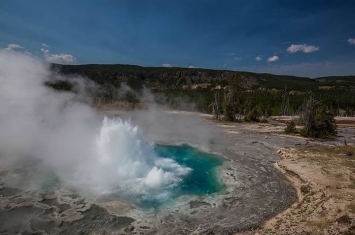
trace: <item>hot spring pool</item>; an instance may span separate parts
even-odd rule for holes
[[[191,170],[188,174],[182,177],[182,181],[178,183],[174,186],[166,189],[169,196],[161,198],[154,198],[144,197],[136,198],[135,203],[144,208],[157,207],[165,203],[167,203],[180,196],[185,195],[195,195],[200,196],[215,193],[223,189],[223,187],[217,173],[217,167],[223,164],[223,157],[201,151],[189,145],[185,144],[183,145],[155,145],[154,149],[158,156],[162,158],[168,158],[173,160],[182,166],[190,168]]]
[[[90,174],[91,178],[89,182],[79,183],[94,189],[113,195],[117,195],[141,207],[157,207],[162,204],[169,202],[182,195],[201,195],[214,193],[222,189],[216,169],[223,161],[222,157],[204,152],[185,144],[178,146],[156,144],[146,139],[137,126],[131,124],[130,120],[114,119],[105,118],[99,134],[96,139],[96,151],[94,167],[84,167],[91,169]],[[81,175],[85,175],[85,170]]]

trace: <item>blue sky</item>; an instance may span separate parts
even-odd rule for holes
[[[83,64],[90,63],[109,63],[132,64],[147,66],[161,66],[196,67],[296,75],[314,77],[332,75],[346,75],[355,74],[355,1],[351,0],[334,1],[330,0],[246,0],[227,0],[219,1],[201,0],[197,1],[187,0],[162,1],[126,0],[79,0],[75,1],[19,0],[0,1],[0,48],[24,51],[40,57],[50,62]]]

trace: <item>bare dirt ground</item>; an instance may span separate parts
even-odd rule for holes
[[[307,145],[303,144],[294,147],[282,148],[278,151],[282,159],[274,164],[292,183],[297,190],[298,201],[289,208],[280,214],[264,223],[261,228],[250,231],[245,231],[237,234],[343,234],[348,235],[355,234],[355,150],[354,141],[355,137],[354,132],[354,118],[337,118],[338,129],[339,133],[335,140],[324,142],[325,141],[307,140],[299,137],[300,140],[306,140]],[[285,123],[292,118],[281,118]]]

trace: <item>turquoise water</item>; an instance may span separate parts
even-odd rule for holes
[[[181,165],[192,169],[192,171],[182,179],[184,180],[174,187],[168,189],[169,191],[169,198],[159,199],[140,199],[137,204],[142,207],[146,208],[157,207],[165,203],[171,202],[173,199],[183,195],[196,195],[200,196],[215,193],[223,189],[223,186],[220,181],[218,176],[216,167],[217,167],[223,164],[223,159],[222,157],[204,152],[185,144],[185,145],[176,146],[168,145],[155,145],[155,151],[159,157],[172,159]]]

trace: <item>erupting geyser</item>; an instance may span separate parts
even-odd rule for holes
[[[141,134],[137,126],[133,126],[130,121],[126,121],[119,118],[109,119],[105,117],[101,128],[96,138],[96,147],[95,160],[88,161],[91,165],[84,164],[82,169],[77,172],[75,181],[78,186],[84,186],[99,194],[104,194],[115,195],[126,198],[137,204],[148,207],[161,204],[172,198],[182,195],[201,194],[212,193],[218,191],[221,186],[215,176],[214,172],[214,168],[221,164],[221,159],[200,151],[187,145],[176,146],[158,145],[148,141]],[[86,169],[90,169],[89,173]]]
[[[98,174],[93,176],[93,178],[98,177],[100,180],[98,187],[105,185],[105,190],[109,189],[111,193],[117,192],[126,194],[159,196],[166,196],[167,189],[175,186],[181,181],[183,176],[187,175],[192,169],[180,165],[172,159],[158,157],[154,150],[154,144],[145,140],[136,126],[131,125],[130,121],[124,121],[118,118],[114,119],[109,119],[105,117],[102,127],[99,134],[96,139],[97,155],[98,161],[96,164]]]
[[[180,195],[193,194],[203,194],[216,192],[219,186],[214,173],[214,168],[221,163],[215,160],[208,155],[186,145],[180,146],[171,146],[155,145],[144,138],[137,126],[132,125],[130,121],[126,121],[119,118],[109,119],[97,112],[86,103],[81,101],[87,99],[85,91],[87,87],[96,88],[94,84],[80,77],[75,78],[71,77],[70,81],[75,83],[77,93],[69,92],[58,92],[44,85],[52,79],[64,81],[68,79],[49,70],[46,64],[37,58],[21,53],[4,50],[0,50],[0,166],[9,169],[16,167],[25,169],[32,174],[37,174],[32,181],[26,174],[23,178],[13,177],[5,182],[12,182],[12,187],[20,187],[25,190],[38,190],[45,185],[57,183],[58,186],[71,188],[80,193],[91,196],[112,195],[129,199],[138,204],[159,204]],[[47,169],[42,172],[52,172],[53,178],[41,173],[35,169]],[[29,161],[35,168],[27,167]]]

